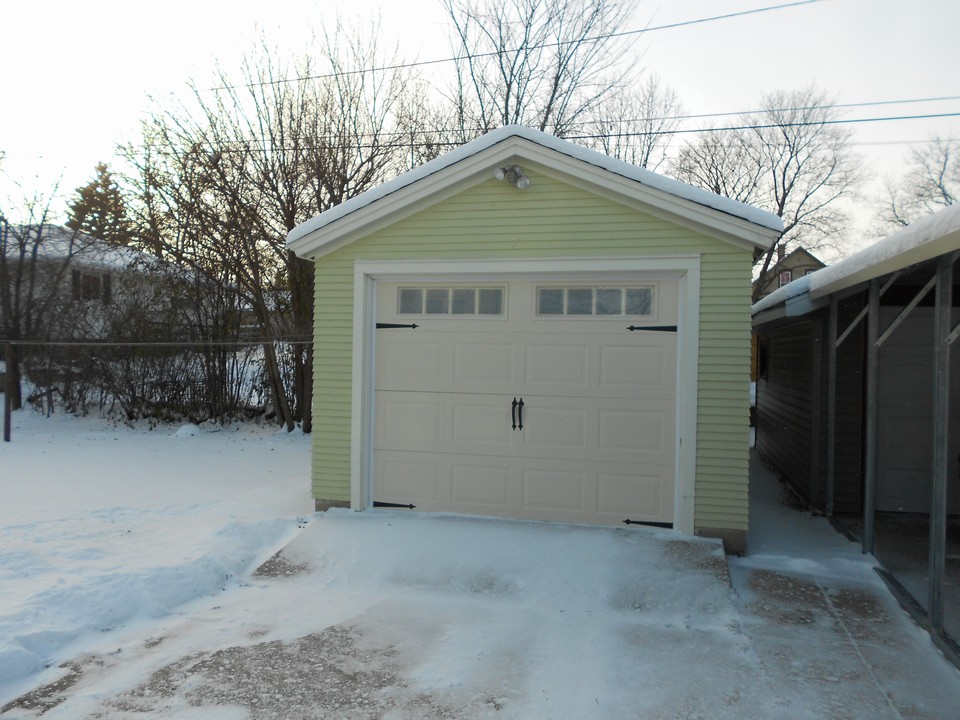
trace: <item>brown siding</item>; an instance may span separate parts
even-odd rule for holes
[[[820,387],[815,384],[814,325],[808,321],[761,334],[760,342],[767,359],[757,386],[757,451],[760,457],[796,488],[808,501],[812,494],[811,482],[813,429],[814,425],[812,396]]]

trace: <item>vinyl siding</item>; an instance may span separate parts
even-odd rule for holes
[[[748,250],[705,236],[528,169],[533,184],[523,191],[492,179],[356,241],[320,259],[316,262],[315,369],[313,497],[349,501],[351,371],[353,294],[353,263],[358,260],[535,258],[593,256],[639,256],[700,255],[701,264],[700,370],[695,525],[701,527],[743,529],[747,528],[747,443],[750,317],[749,306],[751,256]]]

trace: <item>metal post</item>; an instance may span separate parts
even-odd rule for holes
[[[11,438],[11,418],[14,389],[14,376],[13,372],[14,362],[14,348],[13,343],[7,342],[5,346],[4,401],[4,442],[10,442]]]
[[[832,294],[830,299],[829,320],[827,339],[828,365],[827,409],[826,488],[825,511],[827,517],[832,517],[834,510],[835,475],[837,376],[838,299],[836,294]]]
[[[877,471],[877,400],[879,385],[879,348],[877,343],[879,335],[880,285],[879,278],[870,281],[867,323],[867,368],[866,387],[865,454],[864,514],[863,553],[870,554],[874,553]]]
[[[951,331],[952,287],[952,274],[953,258],[945,255],[938,261],[934,326],[933,441],[933,455],[930,516],[929,573],[929,614],[931,629],[937,631],[943,629],[943,583],[945,568],[946,522],[947,502],[948,436],[950,384],[949,370],[950,348],[948,337]]]

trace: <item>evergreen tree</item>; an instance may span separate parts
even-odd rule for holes
[[[112,244],[126,246],[132,238],[131,229],[122,195],[106,164],[101,162],[97,164],[95,178],[86,185],[78,188],[69,209],[67,227]]]

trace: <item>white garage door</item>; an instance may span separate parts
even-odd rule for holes
[[[421,510],[606,524],[632,522],[673,523],[676,443],[677,278],[662,276],[626,283],[512,282],[463,285],[378,283],[377,296],[373,502],[412,505]]]

